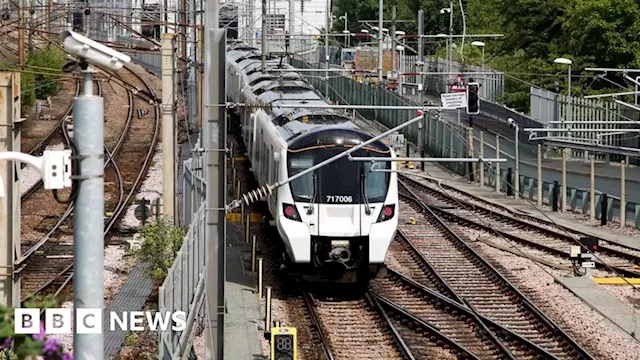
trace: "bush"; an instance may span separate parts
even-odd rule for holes
[[[26,61],[26,64],[33,67],[45,68],[47,69],[42,69],[34,68],[33,71],[39,73],[34,75],[35,95],[37,99],[45,99],[46,97],[56,95],[59,90],[59,76],[62,72],[62,67],[65,61],[65,55],[60,49],[53,47],[41,50],[37,50],[29,54]],[[51,73],[49,75],[43,73]]]
[[[148,275],[159,283],[162,282],[167,275],[168,270],[171,266],[175,257],[181,246],[185,233],[184,229],[174,227],[171,221],[165,218],[159,218],[158,220],[149,225],[143,227],[141,233],[143,240],[141,248],[137,253],[139,259],[145,262],[149,262]]]

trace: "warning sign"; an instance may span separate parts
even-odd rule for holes
[[[466,93],[462,92],[457,92],[455,93],[445,93],[441,94],[441,101],[443,109],[451,109],[466,108]]]

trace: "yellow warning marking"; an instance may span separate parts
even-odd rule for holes
[[[591,277],[592,280],[598,284],[603,285],[630,285],[628,284],[636,285],[640,285],[640,278],[626,278],[612,277],[608,278],[596,277]]]
[[[249,159],[245,156],[236,156],[235,158],[234,156],[234,161],[245,161]]]
[[[240,213],[229,213],[227,214],[226,215],[226,221],[231,222],[240,222],[242,214]],[[253,223],[259,223],[263,221],[263,215],[260,213],[249,213],[250,218],[250,222]],[[245,218],[246,216],[248,214],[245,214]]]

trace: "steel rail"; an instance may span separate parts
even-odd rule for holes
[[[440,226],[450,235],[450,239],[464,252],[470,255],[475,259],[498,280],[512,293],[516,295],[524,307],[541,322],[546,325],[551,332],[567,342],[571,349],[577,353],[585,359],[593,359],[593,357],[572,338],[559,326],[549,318],[534,304],[507,279],[497,269],[481,256],[463,240],[427,205],[402,181],[398,180],[399,184],[410,194],[414,203],[418,204],[421,210],[425,212],[437,221]]]

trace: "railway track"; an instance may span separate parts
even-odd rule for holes
[[[401,181],[399,190],[402,210],[399,227],[400,240],[403,246],[411,248],[409,258],[420,259],[420,265],[411,272],[423,271],[428,272],[420,280],[425,288],[443,292],[447,297],[483,317],[519,336],[519,340],[511,335],[504,339],[505,330],[495,331],[496,340],[492,339],[494,348],[480,353],[487,355],[500,349],[506,358],[550,358],[545,353],[559,359],[592,359],[589,354],[556,324],[539,310],[535,305],[492,266],[482,258],[453,231],[423,200]],[[474,347],[482,348],[487,340],[476,337]],[[412,217],[417,221],[417,225],[404,225]],[[479,327],[490,326],[485,321],[476,320]],[[529,343],[523,342],[522,338],[526,339]]]
[[[66,147],[69,147],[69,138],[65,130],[65,123],[69,116],[71,115],[73,107],[73,102],[72,100],[69,106],[62,116],[57,119],[54,126],[41,141],[32,148],[28,153],[29,155],[36,156],[41,156],[48,145],[55,139],[58,134],[62,133]],[[21,200],[24,201],[31,197],[35,192],[41,188],[43,184],[42,179],[39,179],[26,190],[21,196]],[[96,85],[96,95],[102,96],[102,85],[100,81],[95,81]],[[75,84],[75,92],[74,97],[79,95],[80,87],[80,82],[78,79]],[[24,168],[26,165],[22,163],[21,168]]]
[[[105,145],[106,160],[105,165],[105,208],[108,214],[105,218],[104,236],[106,245],[114,227],[123,214],[126,207],[131,201],[150,165],[152,156],[158,139],[159,121],[159,113],[156,106],[134,97],[132,91],[127,91],[129,100],[127,119],[123,130],[113,149],[109,150]],[[24,271],[25,278],[32,280],[26,282],[24,292],[28,293],[32,291],[23,301],[29,299],[38,294],[48,294],[59,295],[71,282],[73,275],[73,266],[72,253],[73,239],[70,233],[62,231],[71,227],[71,220],[74,206],[72,202],[49,231],[46,236],[28,249],[17,263],[20,267],[17,272]],[[147,110],[145,106],[152,107],[154,119],[151,133],[143,126],[137,126],[133,122],[134,108]],[[55,253],[62,252],[59,258],[64,260],[55,261],[45,265],[38,261],[43,253]],[[148,92],[153,94],[152,88],[135,72],[126,68]],[[48,241],[58,232],[63,233],[54,244]],[[141,170],[135,172],[136,167]],[[149,141],[145,142],[145,136]]]
[[[318,343],[323,359],[428,359],[432,358],[445,359],[478,359],[474,355],[444,335],[434,327],[410,314],[391,301],[378,301],[379,297],[370,293],[365,293],[363,297],[343,299],[316,299],[310,292],[303,292],[302,298],[307,310],[308,317],[317,336]]]
[[[569,260],[570,254],[570,246],[578,245],[579,238],[587,235],[569,232],[565,228],[559,229],[552,224],[544,223],[531,217],[521,218],[514,214],[510,214],[507,210],[475,199],[471,200],[463,199],[446,194],[440,189],[435,186],[430,186],[402,175],[402,179],[410,189],[415,190],[416,195],[430,207],[435,213],[454,224],[458,224],[485,231],[505,238],[527,247],[535,249],[563,260],[567,267],[572,266]],[[599,259],[594,259],[597,268],[611,272],[609,266],[619,273],[628,277],[640,277],[640,251],[602,241],[599,246],[597,255]]]

